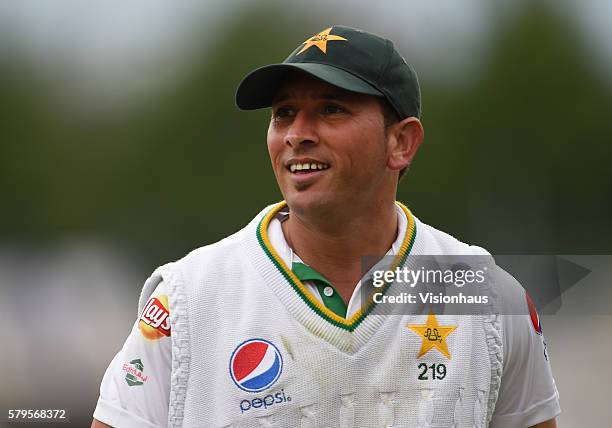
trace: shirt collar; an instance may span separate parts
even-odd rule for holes
[[[271,244],[288,267],[295,263],[304,263],[297,254],[295,254],[287,242],[283,233],[281,223],[289,217],[289,210],[288,207],[282,210],[270,221],[268,229],[268,236]],[[398,254],[405,236],[408,224],[408,220],[403,210],[395,204],[398,222],[398,228],[396,237],[392,245],[384,256],[394,256]],[[382,265],[390,263],[391,257],[384,257],[380,262],[365,275],[363,279],[371,277],[374,269],[383,269]]]

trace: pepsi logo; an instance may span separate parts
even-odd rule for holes
[[[276,346],[272,343],[263,339],[250,339],[237,346],[232,355],[230,361],[230,375],[235,384],[241,389],[248,392],[260,392],[270,387],[277,381],[281,374],[283,366],[282,355]]]

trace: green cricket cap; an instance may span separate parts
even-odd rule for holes
[[[298,70],[302,71],[335,86],[351,91],[386,98],[402,119],[409,117],[420,117],[421,107],[419,86],[417,76],[414,70],[397,51],[391,41],[361,30],[343,26],[333,26],[322,31],[303,42],[282,62],[257,68],[245,76],[240,83],[236,93],[236,104],[240,109],[249,110],[270,107],[276,92],[288,72]]]

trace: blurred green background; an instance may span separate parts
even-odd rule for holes
[[[241,112],[234,105],[234,91],[241,78],[253,68],[281,60],[307,37],[335,23],[357,27],[391,38],[405,58],[416,67],[421,82],[426,140],[400,187],[399,196],[423,222],[498,254],[609,254],[612,248],[610,185],[612,181],[612,53],[609,48],[612,8],[604,2],[505,2],[496,6],[477,0],[440,5],[404,1],[358,2],[254,1],[250,2],[188,1],[173,5],[141,1],[131,6],[114,1],[97,5],[66,1],[50,4],[19,2],[0,5],[0,282],[2,294],[0,309],[10,326],[1,338],[21,343],[0,357],[4,371],[0,397],[3,403],[43,402],[56,383],[44,366],[33,376],[33,355],[61,345],[66,349],[45,367],[62,367],[68,358],[84,377],[68,393],[77,423],[90,419],[102,373],[135,321],[136,296],[146,276],[156,265],[180,258],[190,250],[215,241],[243,227],[261,208],[281,198],[269,164],[265,140],[269,111]],[[63,316],[69,333],[56,341],[35,345],[49,300],[67,303],[54,316]],[[90,307],[75,315],[80,301]],[[34,392],[43,377],[47,387]],[[99,343],[86,351],[94,335]],[[24,313],[39,321],[23,322]]]
[[[118,240],[159,261],[177,258],[191,248],[215,241],[239,228],[265,205],[281,198],[267,159],[265,140],[268,111],[242,112],[234,107],[233,94],[242,76],[254,67],[283,59],[297,44],[324,25],[316,14],[295,17],[274,3],[247,3],[224,17],[222,28],[195,28],[182,64],[145,94],[135,93],[98,94],[86,85],[103,86],[95,77],[105,74],[104,63],[81,83],[55,63],[46,69],[20,55],[19,46],[5,46],[0,79],[1,154],[0,159],[0,233],[3,239],[40,241],[82,235]],[[471,58],[479,64],[474,71],[445,79],[418,64],[424,60],[409,48],[418,41],[405,42],[400,29],[386,31],[382,22],[365,25],[369,30],[394,38],[396,45],[421,74],[426,140],[411,170],[401,184],[399,195],[422,220],[496,253],[588,253],[612,249],[610,185],[612,181],[612,94],[610,80],[596,72],[597,61],[576,26],[549,6],[523,6],[481,35],[487,46],[464,46],[465,52],[441,57],[438,66],[452,70]],[[136,87],[159,70],[143,67],[130,77]]]

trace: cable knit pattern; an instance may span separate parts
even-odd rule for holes
[[[340,428],[354,428],[354,394],[345,394],[341,396],[340,422]]]
[[[483,319],[485,335],[489,352],[489,358],[491,366],[491,380],[489,385],[488,398],[486,405],[487,409],[485,416],[486,422],[474,420],[475,426],[488,426],[493,414],[499,393],[503,369],[503,348],[502,333],[501,312],[501,308],[497,305],[501,304],[498,294],[495,290],[494,284],[486,284],[487,291],[491,299],[487,312]],[[498,269],[491,257],[491,271]]]
[[[463,419],[463,393],[464,387],[459,387],[458,397],[455,404],[453,419],[453,424],[452,428],[461,428],[462,423]]]
[[[487,284],[489,294],[491,298],[491,303],[489,306],[489,314],[484,316],[484,328],[489,354],[491,370],[491,377],[487,404],[486,419],[486,423],[483,421],[475,421],[476,424],[481,423],[476,426],[487,426],[493,415],[495,407],[498,397],[501,383],[503,368],[503,353],[502,328],[500,312],[500,308],[494,306],[494,302],[499,303],[498,296],[494,289],[491,285]]]
[[[385,427],[393,427],[395,424],[395,414],[394,416],[395,408],[395,401],[394,403],[396,392],[380,392],[379,401],[378,405],[379,411],[380,426]]]
[[[485,416],[483,410],[485,398],[485,390],[477,390],[477,399],[474,406],[474,428],[484,428],[484,422]]]
[[[183,282],[176,270],[170,269],[171,265],[167,265],[161,269],[164,280],[168,284],[170,297],[169,301],[171,317],[172,341],[172,364],[171,387],[169,401],[168,427],[178,427],[182,426],[184,415],[184,409],[187,392],[188,380],[190,372],[190,351],[189,322],[185,291]]]
[[[489,352],[491,367],[491,373],[490,390],[487,405],[487,423],[491,420],[498,397],[501,381],[503,369],[503,346],[501,334],[501,324],[500,315],[492,314],[484,318],[485,331]]]
[[[316,427],[316,405],[315,404],[304,406],[300,408],[301,414],[300,428],[312,428]]]
[[[474,421],[475,426],[488,426],[494,412],[499,393],[503,368],[503,351],[501,314],[499,295],[495,290],[495,286],[503,286],[503,284],[496,284],[492,279],[500,268],[496,266],[493,257],[485,250],[476,246],[469,246],[442,232],[438,231],[427,225],[421,226],[421,222],[417,222],[421,229],[427,228],[427,232],[432,232],[432,239],[425,240],[427,246],[421,249],[416,247],[416,252],[420,251],[424,254],[471,254],[475,256],[490,257],[489,263],[489,280],[493,283],[487,282],[481,284],[482,290],[482,295],[488,295],[490,300],[488,305],[484,305],[481,317],[489,356],[491,376],[489,386],[487,391],[488,397],[482,405],[486,405],[486,410],[482,408],[482,421]],[[446,236],[450,239],[440,239]]]
[[[487,426],[493,412],[501,379],[502,358],[501,323],[498,315],[461,318],[454,315],[440,315],[440,325],[458,325],[457,332],[448,339],[453,356],[451,361],[436,351],[421,359],[416,358],[423,341],[405,326],[411,323],[424,323],[425,315],[384,315],[376,308],[353,330],[341,328],[322,318],[289,284],[279,268],[264,250],[256,233],[259,221],[267,210],[261,213],[243,230],[220,242],[194,251],[179,261],[159,268],[145,284],[141,298],[141,308],[162,277],[168,288],[172,335],[172,370],[168,424],[172,427],[254,427],[269,426],[316,427],[339,426],[344,428],[374,426],[452,426],[460,387],[465,409],[475,409],[474,415],[482,415],[474,426]],[[254,337],[267,341],[283,356],[283,365],[279,377],[263,390],[255,393],[243,390],[233,377],[230,360],[238,345]],[[471,248],[416,221],[422,237],[416,236],[415,254],[472,254]],[[453,364],[454,370],[443,380],[430,380],[416,388],[420,362]],[[474,360],[486,363],[475,367],[469,363]]]
[[[433,398],[435,391],[432,389],[426,389],[421,389],[421,399],[419,403],[418,410],[418,428],[430,428],[433,419],[434,407],[433,402]]]
[[[162,280],[167,284],[169,295],[172,348],[172,364],[171,387],[169,401],[168,427],[181,427],[184,415],[184,408],[189,370],[190,353],[189,348],[189,326],[184,288],[177,272],[173,267],[174,263],[169,263],[156,269],[150,277],[146,280],[140,295],[139,301],[138,316],[140,315],[152,293]]]

